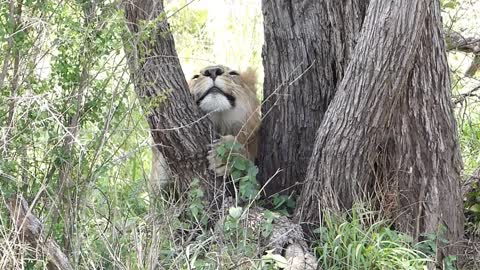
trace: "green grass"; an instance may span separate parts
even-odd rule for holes
[[[331,213],[324,213],[324,225],[316,230],[318,238],[315,248],[315,252],[319,259],[320,265],[323,269],[426,269],[427,264],[432,261],[425,254],[415,249],[412,243],[412,239],[405,235],[388,228],[388,223],[383,220],[375,221],[377,212],[369,211],[360,206],[356,206],[346,215],[339,215]]]

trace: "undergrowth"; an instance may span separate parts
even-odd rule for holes
[[[412,239],[408,236],[390,229],[386,220],[376,220],[378,213],[368,210],[361,206],[357,205],[347,214],[340,215],[328,212],[324,212],[324,224],[315,231],[318,238],[314,246],[316,254],[323,269],[426,269],[427,264],[433,262],[429,256],[421,251],[413,244]]]
[[[257,168],[253,163],[239,155],[231,155],[230,149],[238,152],[241,146],[234,143],[227,143],[217,148],[217,153],[225,162],[229,162],[232,177],[238,189],[239,199],[225,213],[223,219],[212,229],[207,227],[205,217],[210,216],[202,201],[203,193],[198,181],[193,181],[188,196],[189,200],[186,204],[188,208],[187,220],[183,222],[183,230],[187,228],[189,236],[195,230],[196,236],[183,243],[185,256],[181,256],[177,252],[175,260],[160,259],[162,266],[168,269],[248,269],[282,269],[288,262],[281,254],[274,254],[261,242],[271,233],[273,220],[281,215],[288,215],[288,208],[295,204],[288,197],[274,196],[272,209],[262,212],[264,219],[258,227],[249,225],[246,218],[252,206],[266,204],[263,198],[258,197],[260,190],[256,180]],[[362,205],[356,205],[347,213],[341,214],[325,211],[323,216],[324,222],[315,232],[315,240],[310,247],[317,257],[319,265],[322,269],[424,269],[435,264],[438,243],[446,241],[434,233],[424,236],[425,240],[415,244],[411,237],[391,229],[388,220],[378,219],[379,213],[371,210]],[[444,269],[455,269],[453,263],[456,257],[448,257],[441,263]],[[173,233],[181,228],[170,227]]]

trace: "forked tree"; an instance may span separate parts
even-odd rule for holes
[[[282,170],[267,188],[268,195],[280,191],[300,193],[295,216],[298,221],[319,224],[324,209],[347,210],[356,202],[370,200],[392,218],[397,229],[408,233],[418,239],[424,232],[437,232],[441,226],[447,228],[444,236],[452,243],[461,238],[463,230],[463,216],[459,185],[461,165],[455,122],[450,99],[450,83],[441,23],[439,2],[424,0],[386,1],[380,0],[312,1],[264,0],[262,4],[265,28],[264,64],[266,73],[265,80],[261,153],[259,162],[262,182]],[[141,99],[151,100],[155,97],[167,97],[153,107],[148,117],[154,140],[184,188],[193,177],[209,179],[204,156],[211,136],[207,122],[197,121],[202,118],[189,96],[165,17],[161,17],[163,6],[161,1],[137,0],[126,4],[126,14],[131,32],[139,35],[131,50],[136,91]],[[146,30],[151,36],[146,39],[141,37]]]
[[[262,142],[259,153],[259,181],[266,185],[265,190],[268,196],[280,192],[285,194],[300,193],[313,148],[312,144],[319,126],[349,63],[358,38],[368,4],[368,0],[328,1],[301,1],[281,0],[277,1],[263,0],[262,5],[265,41],[263,51],[263,64],[265,72],[262,113],[263,117],[261,131]],[[269,181],[274,174],[274,179]]]
[[[260,167],[263,183],[278,170],[283,170],[266,190],[270,194],[284,190],[299,190],[297,183],[304,183],[294,216],[301,222],[319,224],[324,209],[343,210],[351,208],[355,202],[371,201],[393,220],[396,229],[408,233],[418,240],[424,232],[444,232],[443,236],[453,244],[463,236],[463,211],[460,193],[460,172],[462,167],[455,123],[450,97],[450,82],[438,1],[411,0],[407,1],[360,0],[338,1],[264,1],[263,6],[265,33],[264,64],[266,72],[264,98],[269,99],[261,112],[268,112],[263,122]],[[315,140],[313,147],[309,142]]]

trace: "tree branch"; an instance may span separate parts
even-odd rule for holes
[[[447,46],[447,51],[458,51],[466,53],[474,53],[474,58],[470,66],[466,72],[466,76],[470,77],[474,76],[477,71],[480,67],[480,37],[476,36],[465,37],[464,35],[458,32],[451,30],[453,31],[447,31],[445,38]]]
[[[73,269],[69,262],[67,257],[60,248],[58,244],[52,239],[48,238],[45,236],[42,222],[32,214],[27,202],[22,195],[14,195],[8,202],[7,207],[10,213],[10,216],[17,229],[20,234],[20,239],[30,244],[34,248],[39,248],[47,257],[48,262],[47,269],[52,270],[68,270]]]
[[[480,37],[466,37],[459,33],[454,31],[451,31],[447,33],[446,39],[447,47],[448,52],[453,50],[469,53],[479,54],[480,52]]]
[[[476,87],[475,87],[471,90],[465,93],[462,93],[457,96],[454,97],[453,103],[456,105],[460,103],[464,102],[467,97],[475,97],[480,99],[480,95],[477,93],[476,92],[480,90],[480,85]]]

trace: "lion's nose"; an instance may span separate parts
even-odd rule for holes
[[[215,80],[217,76],[222,75],[224,72],[224,70],[218,67],[214,68],[213,68],[205,70],[203,73],[204,76],[209,77],[213,80]]]

